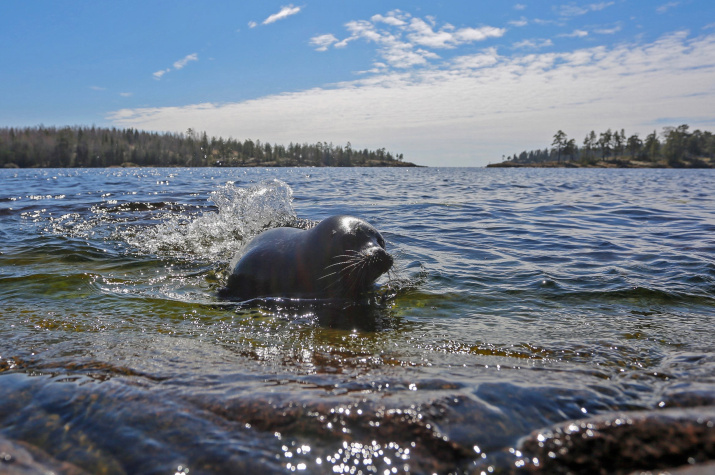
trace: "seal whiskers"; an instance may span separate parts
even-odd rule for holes
[[[347,259],[342,261],[331,264],[325,268],[337,267],[339,268],[335,271],[320,277],[321,280],[326,278],[335,276],[335,279],[324,288],[327,289],[338,285],[342,282],[348,282],[346,287],[351,293],[355,291],[359,284],[366,265],[366,256],[362,253],[356,252],[351,256],[346,255],[342,256],[336,256],[336,258],[343,257],[347,257]]]

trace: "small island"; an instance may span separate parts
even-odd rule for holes
[[[560,129],[554,136],[551,149],[524,151],[511,157],[504,157],[503,162],[486,165],[490,167],[564,167],[617,168],[715,168],[715,135],[708,131],[689,131],[689,126],[684,124],[677,127],[665,127],[659,136],[655,130],[643,140],[636,133],[627,137],[623,129],[614,132],[610,129],[597,135],[593,130],[587,134],[581,148]]]
[[[242,141],[231,138],[227,139],[207,136],[206,132],[201,133],[189,128],[186,133],[160,133],[126,129],[87,127],[65,127],[61,128],[40,126],[21,128],[0,128],[0,167],[9,168],[128,167],[405,167],[417,167],[413,163],[405,162],[402,154],[394,154],[382,148],[377,150],[353,149],[349,141],[345,146],[336,146],[331,143],[321,142],[310,144],[291,143],[287,146],[247,139]]]

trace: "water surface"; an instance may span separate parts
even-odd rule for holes
[[[712,404],[715,391],[715,199],[713,170],[423,169],[64,169],[0,171],[0,435],[38,447],[53,457],[94,473],[248,473],[253,472],[382,473],[508,470],[518,458],[509,451],[525,434],[558,422],[617,411]],[[315,221],[337,213],[363,217],[380,230],[396,260],[396,271],[369,304],[333,307],[275,300],[242,305],[219,300],[215,293],[225,281],[228,264],[241,243],[264,228],[302,220]]]

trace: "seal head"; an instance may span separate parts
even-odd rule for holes
[[[380,276],[389,270],[393,263],[393,258],[386,252],[384,239],[376,229],[364,220],[350,216],[333,216],[322,221],[316,226],[308,230],[281,227],[269,230],[258,235],[241,250],[226,286],[219,292],[220,297],[246,300],[262,297],[338,298],[353,298],[368,290]]]

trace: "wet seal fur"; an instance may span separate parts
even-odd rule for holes
[[[384,239],[376,229],[364,220],[345,215],[326,218],[313,228],[307,230],[285,227],[270,229],[253,238],[241,251],[225,287],[219,293],[219,297],[243,301],[263,297],[310,298],[354,298],[368,290],[380,276],[389,270],[393,263],[393,258],[386,252]]]

